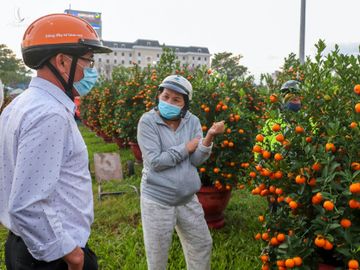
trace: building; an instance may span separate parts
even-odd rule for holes
[[[169,48],[174,50],[177,59],[180,63],[181,66],[195,67],[205,65],[209,67],[210,65],[210,55],[208,48],[204,47],[198,47],[192,46],[188,47],[178,46],[160,45],[159,41],[152,40],[139,39],[132,43],[127,42],[103,41],[103,45],[107,46],[113,49],[113,52],[108,54],[99,54],[95,55],[95,65],[99,73],[107,78],[110,78],[114,67],[120,65],[127,67],[131,66],[135,63],[142,67],[146,67],[149,65],[154,65],[158,63],[162,54],[164,47]]]

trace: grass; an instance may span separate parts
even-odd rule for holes
[[[94,196],[95,218],[89,243],[90,247],[96,252],[101,270],[112,270],[127,269],[136,270],[147,269],[143,242],[139,201],[139,196],[132,192],[128,192],[123,195],[104,197],[102,201],[97,201],[97,186],[94,180],[93,188]],[[251,196],[249,192],[244,190],[234,190],[230,201],[225,213],[226,226],[220,230],[211,230],[213,240],[212,269],[219,270],[243,270],[260,269],[261,265],[258,258],[261,251],[261,243],[254,240],[253,236],[262,228],[256,218],[264,211],[266,206],[265,202],[259,201],[259,197]],[[128,148],[119,150],[116,144],[110,143],[105,143],[92,132],[80,125],[81,132],[88,147],[90,166],[90,171],[94,176],[93,161],[93,153],[98,152],[119,152],[124,169],[128,160],[134,160],[131,152]],[[181,269],[186,269],[184,258],[178,236],[174,235],[169,257],[168,269],[174,270]],[[141,175],[141,165],[135,165],[135,175],[126,177],[120,182],[110,182],[104,185],[104,189],[114,191],[125,190],[124,184],[130,184],[139,187]],[[4,261],[4,245],[7,234],[6,230],[0,226],[0,270],[5,270]]]

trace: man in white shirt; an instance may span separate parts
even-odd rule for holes
[[[93,221],[93,201],[91,177],[88,168],[88,156],[86,146],[74,120],[75,105],[73,101],[74,97],[87,94],[95,84],[97,75],[92,54],[112,52],[109,48],[103,46],[96,33],[88,23],[80,18],[65,14],[52,14],[40,18],[32,23],[25,32],[22,43],[22,52],[24,61],[27,66],[37,70],[37,76],[32,79],[27,90],[12,101],[5,109],[0,117],[0,221],[10,232],[5,245],[5,262],[8,270],[32,269],[71,270],[92,270],[98,268],[96,256],[87,246],[91,225]]]

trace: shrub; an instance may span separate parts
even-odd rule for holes
[[[244,180],[243,175],[244,170],[249,164],[251,157],[251,149],[253,141],[254,133],[256,129],[255,125],[261,104],[256,94],[252,77],[244,77],[227,80],[227,76],[203,68],[197,69],[193,76],[189,77],[194,89],[193,100],[191,103],[191,110],[200,120],[204,135],[211,126],[213,122],[224,120],[226,125],[225,133],[221,136],[217,136],[215,139],[211,156],[199,169],[203,185],[208,186],[214,185],[219,189],[225,188],[230,189],[237,184],[242,185]]]
[[[344,269],[349,260],[360,258],[360,223],[359,208],[360,194],[357,190],[360,182],[359,170],[360,152],[358,148],[360,141],[358,124],[360,117],[354,107],[359,102],[358,90],[360,81],[360,57],[342,55],[337,48],[327,56],[322,55],[326,45],[321,41],[316,45],[318,50],[314,63],[309,58],[303,66],[298,66],[292,57],[288,58],[283,71],[279,76],[280,80],[269,84],[270,94],[277,95],[273,87],[277,87],[289,79],[294,79],[293,74],[288,74],[290,64],[293,70],[302,71],[295,74],[302,77],[302,110],[297,113],[281,109],[280,101],[268,100],[266,104],[268,117],[274,121],[285,119],[280,126],[280,130],[274,131],[270,129],[269,134],[262,134],[265,139],[256,143],[258,148],[256,160],[248,170],[248,174],[252,176],[252,193],[268,199],[270,207],[262,217],[264,229],[257,238],[263,239],[266,246],[263,253],[270,258],[265,264],[276,270],[276,264],[300,257],[302,269],[316,269],[319,262],[333,263]],[[280,154],[282,159],[274,159],[276,153]],[[270,158],[264,157],[264,152],[269,152]],[[285,235],[280,242],[278,235]],[[269,140],[269,136],[280,140]]]

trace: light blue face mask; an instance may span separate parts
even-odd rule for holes
[[[83,69],[84,76],[80,81],[76,82],[73,83],[73,85],[76,90],[80,96],[84,96],[89,93],[94,86],[98,78],[98,74],[96,68],[93,68],[87,67]]]
[[[166,102],[159,100],[158,108],[161,115],[163,117],[166,119],[171,120],[176,118],[180,116],[180,113],[182,108],[178,106],[170,104]]]

